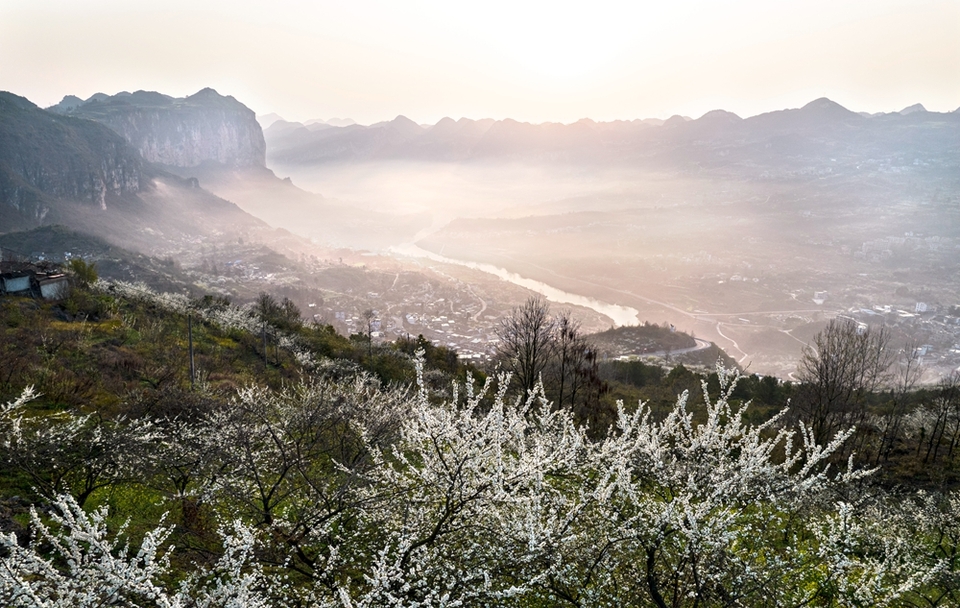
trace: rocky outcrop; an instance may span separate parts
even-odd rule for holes
[[[262,131],[254,112],[232,97],[222,96],[212,89],[206,88],[187,98],[174,98],[154,92],[121,93],[113,96],[96,95],[80,103],[71,95],[49,110],[66,115],[94,120],[109,127],[136,148],[147,161],[175,167],[193,167],[211,161],[234,167],[265,166],[265,144]]]
[[[88,121],[46,112],[24,98],[5,92],[0,92],[0,206],[39,223],[49,211],[49,201],[53,199],[68,199],[90,202],[106,210],[109,198],[139,193],[143,176],[143,163],[138,153],[122,138],[104,126]]]

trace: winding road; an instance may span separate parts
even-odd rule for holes
[[[660,357],[664,357],[668,355],[676,355],[689,353],[704,350],[712,346],[712,342],[698,338],[693,339],[697,342],[696,346],[672,350],[664,350],[634,354],[623,355],[618,358],[627,357],[646,357],[651,356]]]

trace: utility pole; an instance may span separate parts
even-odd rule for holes
[[[192,332],[192,314],[188,312],[188,337],[189,359],[190,375],[191,389],[194,389],[195,379],[195,367],[194,352]]]
[[[268,364],[267,349],[267,344],[266,325],[265,320],[262,325],[262,334],[263,352],[265,368]]]

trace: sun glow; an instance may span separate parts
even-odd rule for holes
[[[952,111],[957,106],[960,39],[956,35],[960,7],[944,0],[875,0],[871,2],[824,0],[707,2],[703,0],[656,2],[490,0],[482,2],[354,0],[350,2],[283,0],[273,2],[197,0],[92,0],[79,4],[70,0],[8,0],[0,13],[0,81],[44,106],[58,102],[66,93],[84,96],[142,88],[186,96],[207,85],[243,98],[255,110],[303,120],[317,116],[348,116],[367,124],[404,114],[418,122],[434,122],[447,115],[569,122],[585,117],[602,120],[702,113],[720,107],[747,116],[776,108],[797,106],[822,95],[864,111],[889,111],[922,101],[929,110]]]

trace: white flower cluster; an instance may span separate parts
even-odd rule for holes
[[[0,407],[0,444],[6,456],[6,464],[29,478],[35,490],[48,497],[68,493],[77,498],[81,504],[96,490],[132,476],[140,462],[141,448],[157,441],[161,436],[152,421],[145,419],[109,419],[93,414],[81,414],[67,411],[39,416],[25,416],[25,405],[36,396],[33,387],[27,387],[19,398]]]
[[[161,292],[157,292],[143,283],[132,283],[116,280],[99,279],[93,287],[98,291],[119,296],[129,300],[145,302],[171,312],[182,314],[194,314],[206,321],[224,329],[237,329],[257,333],[260,329],[260,324],[253,313],[251,308],[228,305],[207,308],[195,306],[194,302],[185,294]]]
[[[238,522],[229,528],[221,529],[225,549],[223,557],[216,565],[193,574],[172,590],[164,579],[169,575],[171,547],[163,548],[172,530],[162,524],[144,536],[135,552],[126,544],[121,545],[117,539],[125,535],[122,527],[115,536],[108,533],[106,523],[107,511],[103,507],[87,513],[69,496],[56,499],[47,523],[35,510],[31,510],[31,527],[34,537],[28,546],[20,546],[14,534],[0,535],[0,550],[5,554],[0,563],[0,602],[7,608],[81,608],[103,606],[154,606],[158,608],[265,608],[269,606],[262,597],[262,570],[251,562],[254,535],[252,531]]]
[[[5,605],[58,607],[107,604],[173,606],[437,607],[442,606],[881,606],[934,605],[958,590],[956,555],[960,541],[960,499],[923,496],[893,500],[858,490],[867,471],[832,472],[828,463],[848,434],[819,446],[808,429],[784,429],[781,416],[761,425],[748,424],[742,410],[728,404],[737,378],[720,369],[720,398],[712,399],[704,386],[705,410],[692,411],[684,395],[661,421],[646,406],[629,413],[621,404],[617,426],[601,441],[591,441],[567,411],[552,408],[539,389],[522,402],[506,399],[507,378],[491,379],[479,390],[469,383],[448,402],[436,403],[422,383],[414,394],[383,388],[361,375],[350,381],[321,380],[276,392],[254,388],[242,390],[232,406],[205,419],[206,451],[218,445],[216,472],[201,494],[242,518],[224,529],[224,555],[215,567],[200,567],[176,589],[170,588],[170,553],[158,551],[169,532],[163,526],[148,534],[136,555],[107,539],[101,510],[87,515],[67,499],[59,499],[51,528],[34,514],[35,543],[21,548],[11,534],[2,540],[7,552],[0,563],[0,598]],[[258,550],[272,557],[261,563]]]
[[[192,314],[206,322],[225,330],[237,330],[258,334],[262,328],[262,324],[251,306],[224,305],[209,307],[198,306],[185,294],[157,292],[142,283],[132,283],[116,280],[100,280],[93,287],[99,291],[136,301],[146,302],[163,309],[181,314]],[[275,335],[279,346],[285,350],[291,352],[300,365],[306,369],[316,369],[319,363],[314,355],[300,344],[296,337],[271,328],[270,333]]]

